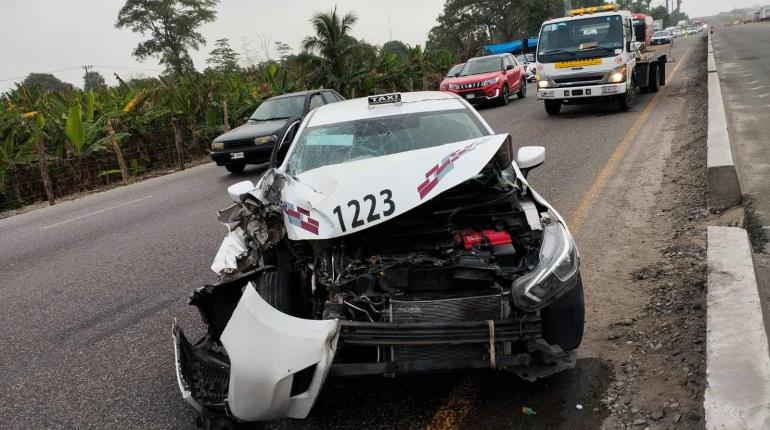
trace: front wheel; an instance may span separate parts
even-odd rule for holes
[[[245,168],[245,164],[232,164],[230,165],[225,165],[226,170],[232,174],[236,175],[239,174],[243,172]]]
[[[526,78],[522,77],[520,84],[520,88],[518,92],[517,91],[517,96],[520,100],[526,97],[527,89],[527,83]]]
[[[576,276],[576,284],[570,291],[553,303],[541,310],[542,332],[544,340],[552,345],[559,345],[565,352],[577,349],[582,341],[584,330],[585,310],[582,280],[579,272]]]
[[[548,115],[553,116],[559,115],[562,105],[560,101],[549,100],[545,100],[545,109],[548,114]]]
[[[619,108],[623,111],[627,111],[631,109],[635,101],[636,92],[636,88],[635,81],[632,79],[629,83],[625,94],[620,95],[618,99]]]
[[[502,94],[500,100],[500,104],[504,106],[504,105],[508,105],[510,96],[509,93],[509,89],[507,85],[508,84],[504,84],[502,90]]]

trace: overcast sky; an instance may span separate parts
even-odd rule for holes
[[[0,92],[13,88],[15,82],[31,72],[51,72],[60,79],[82,87],[82,65],[93,65],[110,83],[114,83],[113,72],[126,78],[141,74],[154,76],[162,69],[154,59],[139,63],[130,54],[142,37],[129,31],[115,29],[114,23],[124,0],[0,0],[0,81]],[[222,0],[217,9],[217,20],[201,29],[209,44],[191,55],[197,67],[202,69],[216,39],[229,38],[233,48],[243,54],[246,41],[252,56],[265,57],[259,40],[287,42],[296,52],[302,38],[312,32],[308,19],[314,12],[331,9],[336,4],[340,12],[355,11],[359,18],[352,35],[379,45],[393,38],[414,45],[423,44],[441,9],[445,0]],[[745,7],[755,4],[757,0],[684,0],[683,9],[693,17],[713,14],[734,7]]]

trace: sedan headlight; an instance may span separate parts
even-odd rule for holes
[[[480,86],[486,86],[493,85],[499,83],[500,80],[499,77],[495,77],[495,78],[488,79],[484,81],[481,82]]]
[[[449,90],[458,90],[460,89],[460,85],[456,84],[449,84],[448,87]]]
[[[211,145],[211,149],[214,150],[220,150],[224,149],[224,144],[221,142],[213,142]]]
[[[530,273],[516,280],[512,289],[514,301],[516,306],[526,311],[534,311],[550,304],[564,292],[574,285],[573,279],[578,270],[579,262],[576,248],[565,227],[559,221],[551,221],[544,225],[542,243],[539,255],[539,262],[537,267]]]
[[[627,71],[627,67],[624,65],[617,68],[613,69],[609,76],[608,83],[620,83],[625,82],[626,78]]]
[[[262,144],[273,143],[277,141],[278,137],[275,135],[270,135],[268,136],[258,137],[254,139],[254,143],[258,145]]]

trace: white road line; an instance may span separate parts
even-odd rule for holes
[[[756,91],[764,88],[763,84],[758,86],[750,88],[752,91]]]
[[[764,94],[758,95],[759,98],[764,98],[770,96],[770,94],[766,93]]]
[[[96,215],[100,214],[104,212],[118,208],[136,203],[140,201],[145,200],[152,197],[152,194],[144,197],[129,201],[113,206],[98,210],[66,220],[62,221],[46,226],[42,227],[43,230],[48,229],[72,222],[76,221]]]

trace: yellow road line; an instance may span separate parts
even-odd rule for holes
[[[589,190],[583,197],[579,206],[572,215],[568,222],[569,227],[573,234],[577,234],[581,227],[589,211],[594,205],[609,179],[614,173],[641,129],[644,125],[661,99],[666,93],[665,86],[653,98],[633,125],[628,131],[619,145],[615,150],[594,182]],[[672,81],[688,57],[692,48],[689,48],[681,58],[676,66],[667,78],[667,81]]]
[[[665,86],[653,98],[633,125],[625,135],[623,139],[610,158],[589,190],[582,199],[580,205],[568,222],[570,228],[575,235],[579,230],[586,216],[610,178],[612,176],[641,129],[660,100],[666,93]],[[470,412],[472,404],[475,400],[480,388],[476,382],[469,377],[464,379],[452,390],[445,403],[438,409],[430,423],[426,426],[426,430],[447,430],[459,428],[462,421]],[[692,48],[689,48],[681,58],[676,66],[667,77],[667,81],[673,81],[677,73],[688,57]]]

